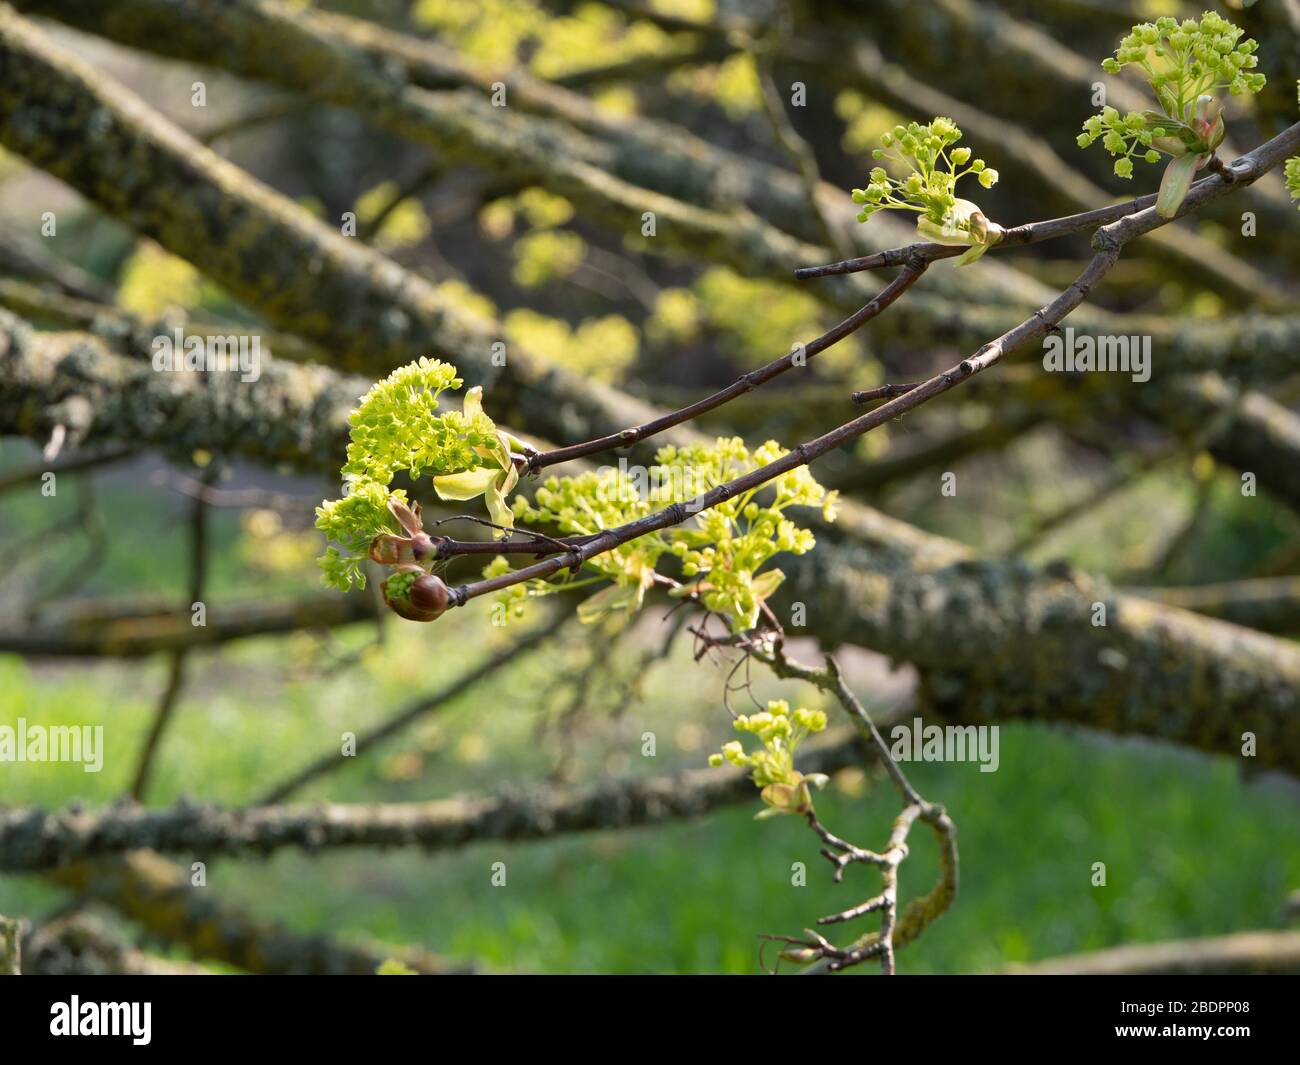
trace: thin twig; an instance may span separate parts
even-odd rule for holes
[[[53,462],[42,461],[0,476],[0,493],[40,479],[47,473],[61,473],[82,472],[121,461],[135,454],[132,448],[118,445],[99,451],[74,453],[62,456]]]
[[[877,387],[853,392],[851,398],[854,403],[861,404],[879,399],[892,399],[905,394],[919,387],[922,382],[912,382],[914,383],[898,384],[887,383]]]
[[[1001,240],[989,249],[994,252],[1060,238],[1112,223],[1150,208],[1156,203],[1156,195],[1148,195],[1106,207],[1026,224],[1006,229]],[[799,268],[793,273],[796,279],[802,280],[847,274],[917,262],[928,263],[961,255],[969,249],[965,246],[941,244],[932,242],[919,242],[829,264]]]
[[[191,648],[181,647],[171,653],[167,680],[154,715],[154,719],[140,752],[136,771],[129,795],[139,802],[146,795],[161,742],[177,708],[186,678],[186,670]],[[190,610],[203,599],[208,561],[208,503],[200,493],[192,498],[190,517],[190,563],[188,589]],[[203,488],[210,488],[217,476],[215,463],[206,473],[202,481]]]
[[[269,805],[282,802],[307,784],[345,765],[354,764],[355,757],[402,732],[415,722],[444,707],[473,689],[484,680],[499,675],[501,670],[511,665],[563,631],[562,626],[549,622],[435,692],[419,697],[367,732],[358,733],[349,755],[344,755],[336,749],[324,754],[303,768],[267,790],[256,801],[257,805]]]
[[[807,361],[855,332],[886,309],[920,278],[926,266],[905,264],[902,272],[871,300],[852,315],[806,345],[796,345],[792,352],[742,376],[727,387],[705,398],[642,424],[578,444],[528,455],[521,464],[523,472],[536,472],[543,468],[616,448],[626,447],[695,418],[755,389],[797,365],[806,365]]]

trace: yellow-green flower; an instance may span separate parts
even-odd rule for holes
[[[737,731],[752,734],[760,740],[761,747],[748,755],[739,739],[723,744],[720,753],[709,756],[709,765],[717,767],[726,763],[751,769],[751,777],[766,807],[757,816],[761,818],[785,814],[805,815],[812,810],[811,788],[824,786],[827,779],[823,774],[803,774],[794,768],[794,754],[801,742],[809,735],[822,731],[827,723],[825,712],[801,707],[792,711],[785,700],[771,700],[765,710],[751,715],[738,715],[732,723]]]

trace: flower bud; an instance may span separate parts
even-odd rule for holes
[[[434,539],[428,534],[423,531],[412,536],[410,540],[412,554],[416,562],[426,564],[433,562],[438,556],[438,548]]]
[[[417,566],[404,566],[382,583],[383,598],[387,606],[400,616],[408,620],[426,622],[434,620],[447,610],[451,601],[450,591],[439,577],[426,573]]]
[[[395,566],[405,563],[412,563],[415,559],[409,538],[386,532],[377,535],[372,539],[369,549],[369,556],[374,562],[384,565]]]

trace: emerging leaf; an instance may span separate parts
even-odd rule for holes
[[[1208,155],[1198,155],[1186,154],[1171,160],[1163,174],[1156,205],[1157,213],[1165,218],[1172,218],[1176,216],[1187,194],[1196,171],[1208,161]]]

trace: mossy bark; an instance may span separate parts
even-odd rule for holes
[[[51,812],[19,808],[0,813],[0,870],[39,871],[143,849],[214,856],[264,856],[287,847],[316,852],[324,849],[414,847],[433,853],[487,840],[528,841],[575,833],[639,827],[704,816],[720,808],[741,803],[757,803],[757,793],[749,772],[729,767],[697,769],[582,788],[549,786],[497,795],[387,804],[313,804],[257,806],[238,810],[188,803],[160,809],[121,805],[98,811]],[[829,773],[860,764],[870,757],[856,733],[846,728],[804,745],[799,768],[806,773]],[[167,880],[184,897],[181,879],[169,873]],[[141,867],[159,881],[157,867],[146,860]]]
[[[22,971],[21,964],[21,922],[0,914],[0,975],[20,975]]]
[[[273,922],[254,920],[242,911],[219,902],[208,887],[192,886],[185,870],[150,851],[137,851],[122,858],[101,862],[78,862],[46,874],[52,882],[113,907],[155,937],[186,948],[195,958],[218,961],[255,974],[372,975],[383,961],[394,955],[418,972],[432,974],[457,971],[457,967],[417,948],[390,950],[376,945],[343,943],[322,935],[301,935]]]

